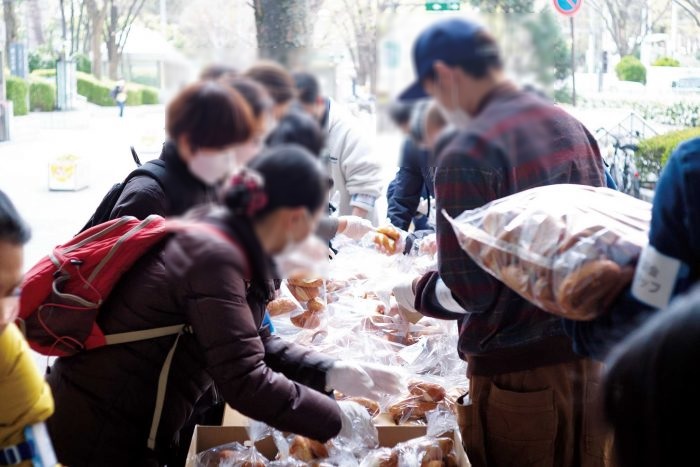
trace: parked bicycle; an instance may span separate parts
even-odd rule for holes
[[[609,168],[611,175],[617,186],[620,191],[640,199],[641,183],[641,178],[635,162],[635,153],[638,149],[638,145],[631,142],[624,142],[617,136],[611,133],[604,128],[601,128],[596,131],[596,136],[601,146],[601,150],[605,151],[604,158]]]

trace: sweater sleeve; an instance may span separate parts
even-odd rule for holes
[[[227,403],[246,416],[264,422],[277,429],[297,433],[323,442],[337,435],[341,427],[339,407],[335,401],[323,394],[289,379],[266,364],[266,347],[245,297],[246,287],[240,265],[244,263],[239,254],[227,245],[222,246],[217,243],[191,248],[192,256],[198,259],[186,274],[187,312],[195,336],[201,347],[208,370]],[[311,361],[313,357],[291,350],[286,353],[290,358],[289,366],[296,357],[301,365]],[[302,379],[309,377],[302,369],[295,373]],[[281,351],[276,354],[278,359],[285,353]]]

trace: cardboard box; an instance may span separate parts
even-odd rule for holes
[[[76,191],[88,187],[88,169],[86,161],[75,155],[66,154],[55,158],[49,163],[48,170],[48,189],[54,191]]]
[[[237,441],[243,444],[248,438],[246,428],[249,419],[227,406],[224,416],[223,426],[196,426],[193,435],[189,451],[188,460],[186,467],[195,467],[193,459],[196,454],[208,449],[224,444]],[[426,427],[422,425],[403,425],[397,426],[387,414],[380,414],[375,420],[379,436],[379,444],[384,447],[392,447],[399,443],[426,435]],[[277,449],[272,439],[268,438],[256,443],[256,447],[267,459],[274,459],[277,454]],[[471,467],[467,454],[463,451],[461,435],[456,431],[454,435],[456,453],[461,467]]]

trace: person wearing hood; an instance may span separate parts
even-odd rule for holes
[[[470,393],[459,401],[458,409],[463,438],[473,466],[509,465],[610,466],[612,440],[602,425],[595,401],[603,364],[575,354],[561,318],[539,309],[482,269],[463,251],[446,216],[437,215],[438,270],[396,287],[394,292],[400,306],[437,318],[458,320],[460,332],[457,351],[468,363]],[[454,217],[500,198],[539,186],[570,183],[604,187],[603,163],[596,141],[584,125],[560,108],[533,93],[519,89],[505,76],[498,44],[483,27],[469,20],[455,18],[439,21],[421,33],[414,46],[413,55],[417,79],[400,97],[408,100],[432,96],[440,106],[446,118],[458,131],[438,157],[435,181],[437,212]]]

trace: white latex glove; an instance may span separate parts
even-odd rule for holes
[[[363,397],[376,400],[384,394],[399,394],[402,389],[401,378],[397,372],[386,366],[361,363],[340,360],[335,362],[326,375],[326,391],[336,390],[348,396],[357,397]]]
[[[328,245],[314,235],[310,235],[309,237],[295,247],[293,250],[286,252],[282,255],[277,255],[275,258],[279,273],[285,278],[295,271],[299,269],[306,269],[316,271],[326,265],[328,261]]]
[[[421,198],[418,206],[416,210],[416,212],[422,214],[426,216],[428,215],[429,205],[428,200],[425,198]]]
[[[339,233],[355,240],[359,240],[369,232],[373,230],[373,225],[369,220],[354,216],[344,216],[339,219],[345,222],[345,228],[337,233]]]
[[[341,412],[341,429],[337,436],[349,440],[356,438],[363,438],[367,435],[373,435],[376,439],[376,429],[373,424],[372,419],[366,408],[355,402],[349,401],[338,401]]]

